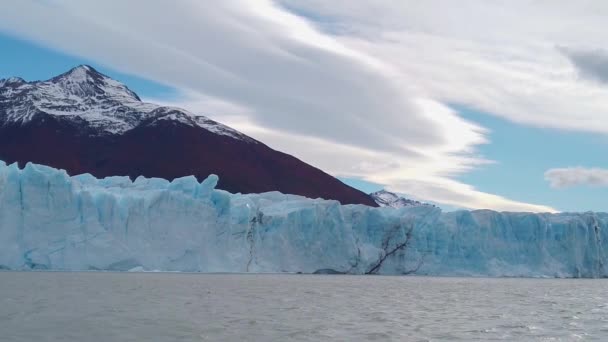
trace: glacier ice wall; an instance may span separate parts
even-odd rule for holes
[[[215,189],[218,179],[213,174],[200,184],[194,177],[184,177],[170,182],[160,179],[116,177],[97,179],[90,175],[68,176],[64,171],[29,163],[23,169],[0,162],[0,269],[113,270],[143,269],[148,270],[205,272],[322,272],[398,274],[581,277],[606,277],[608,214],[592,213],[537,214],[529,213],[501,213],[487,210],[446,212],[429,206],[397,209],[348,205],[342,206],[337,202],[276,193],[241,195]]]

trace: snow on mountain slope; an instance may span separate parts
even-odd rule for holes
[[[0,162],[0,269],[115,270],[145,269],[150,270],[212,272],[319,272],[403,274],[563,277],[608,277],[608,213],[566,213],[556,214],[502,213],[486,210],[442,213],[440,209],[429,206],[408,207],[399,209],[369,207],[361,205],[341,205],[335,201],[316,200],[275,192],[245,195],[231,194],[214,188],[219,178],[212,175],[200,183],[193,177],[184,177],[171,182],[161,179],[114,177],[97,179],[90,175],[70,177],[63,171],[30,163],[23,169]]]
[[[379,206],[382,207],[400,208],[416,206],[433,206],[433,205],[421,202],[414,200],[407,199],[399,196],[394,193],[385,190],[381,190],[376,192],[371,193],[370,195]]]
[[[76,120],[84,120],[100,134],[121,134],[132,129],[145,120],[156,118],[158,120],[174,119],[190,125],[202,127],[215,133],[254,142],[254,140],[233,129],[202,116],[195,115],[179,108],[165,107],[142,102],[138,96],[125,85],[98,72],[90,66],[81,65],[63,74],[45,81],[28,82],[16,77],[0,80],[0,111],[5,111],[7,116],[0,116],[0,123],[29,122],[39,112],[58,116],[62,116]]]

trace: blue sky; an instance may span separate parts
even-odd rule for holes
[[[598,134],[559,131],[521,125],[460,105],[451,105],[461,116],[490,130],[489,137],[492,143],[480,145],[478,152],[494,162],[477,168],[458,177],[463,182],[474,185],[479,190],[526,202],[548,204],[562,211],[608,211],[605,200],[608,196],[608,188],[586,186],[557,189],[552,188],[544,178],[545,171],[557,165],[608,168],[608,158],[598,151],[608,150],[608,137]],[[341,178],[343,182],[368,193],[381,190],[383,185],[364,181],[359,179]],[[448,211],[458,207],[437,204]],[[409,197],[416,198],[416,194],[403,194]]]
[[[454,106],[463,117],[490,129],[489,137],[492,143],[479,146],[479,152],[496,163],[483,166],[458,178],[464,182],[475,185],[479,190],[498,194],[518,200],[534,203],[545,203],[561,210],[584,211],[588,210],[608,211],[605,200],[608,196],[608,188],[585,186],[557,189],[552,189],[544,178],[544,173],[549,169],[559,166],[608,168],[608,159],[602,151],[608,150],[608,137],[600,134],[562,131],[520,125],[462,106]]]
[[[230,125],[274,147],[309,162],[367,193],[384,187],[413,198],[439,204],[445,208],[489,208],[498,210],[563,211],[608,210],[603,201],[608,193],[608,159],[602,156],[608,144],[608,52],[601,49],[608,28],[598,12],[556,3],[549,12],[544,4],[520,3],[499,6],[475,0],[466,9],[450,4],[440,13],[431,1],[414,7],[398,2],[301,2],[289,0],[217,4],[204,10],[194,3],[178,7],[152,2],[147,9],[149,16],[162,15],[167,28],[127,15],[137,7],[126,2],[118,13],[110,4],[68,1],[54,5],[28,0],[10,7],[0,3],[0,47],[3,52],[0,77],[18,76],[28,80],[48,79],[80,64],[87,64],[124,83],[143,98],[165,104],[176,105]],[[50,25],[47,16],[63,17],[63,21]],[[569,13],[570,20],[564,23],[560,13]]]

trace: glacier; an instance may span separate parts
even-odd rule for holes
[[[443,212],[437,207],[374,208],[361,205],[341,205],[336,201],[307,198],[275,192],[241,195],[215,189],[219,177],[211,175],[200,184],[193,176],[171,180],[139,177],[133,181],[126,177],[111,177],[99,179],[87,174],[70,177],[65,171],[30,163],[21,169],[15,164],[8,165],[0,160],[0,269],[17,270],[95,270],[126,271],[130,270],[204,272],[279,272],[371,274],[403,274],[465,276],[570,277],[606,277],[608,214],[591,212],[547,214],[498,212],[486,210]]]

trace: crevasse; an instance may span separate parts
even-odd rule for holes
[[[241,195],[215,189],[219,177],[212,175],[199,184],[194,177],[185,177],[169,182],[164,179],[115,177],[97,179],[88,174],[70,177],[64,171],[29,163],[23,169],[0,162],[0,269],[26,270],[33,269],[78,270],[146,270],[208,272],[305,272],[447,275],[560,277],[603,277],[607,275],[606,256],[608,213],[563,213],[559,214],[503,213],[486,210],[445,212],[430,206],[402,208],[374,208],[358,205],[341,205],[337,202],[276,193]]]

